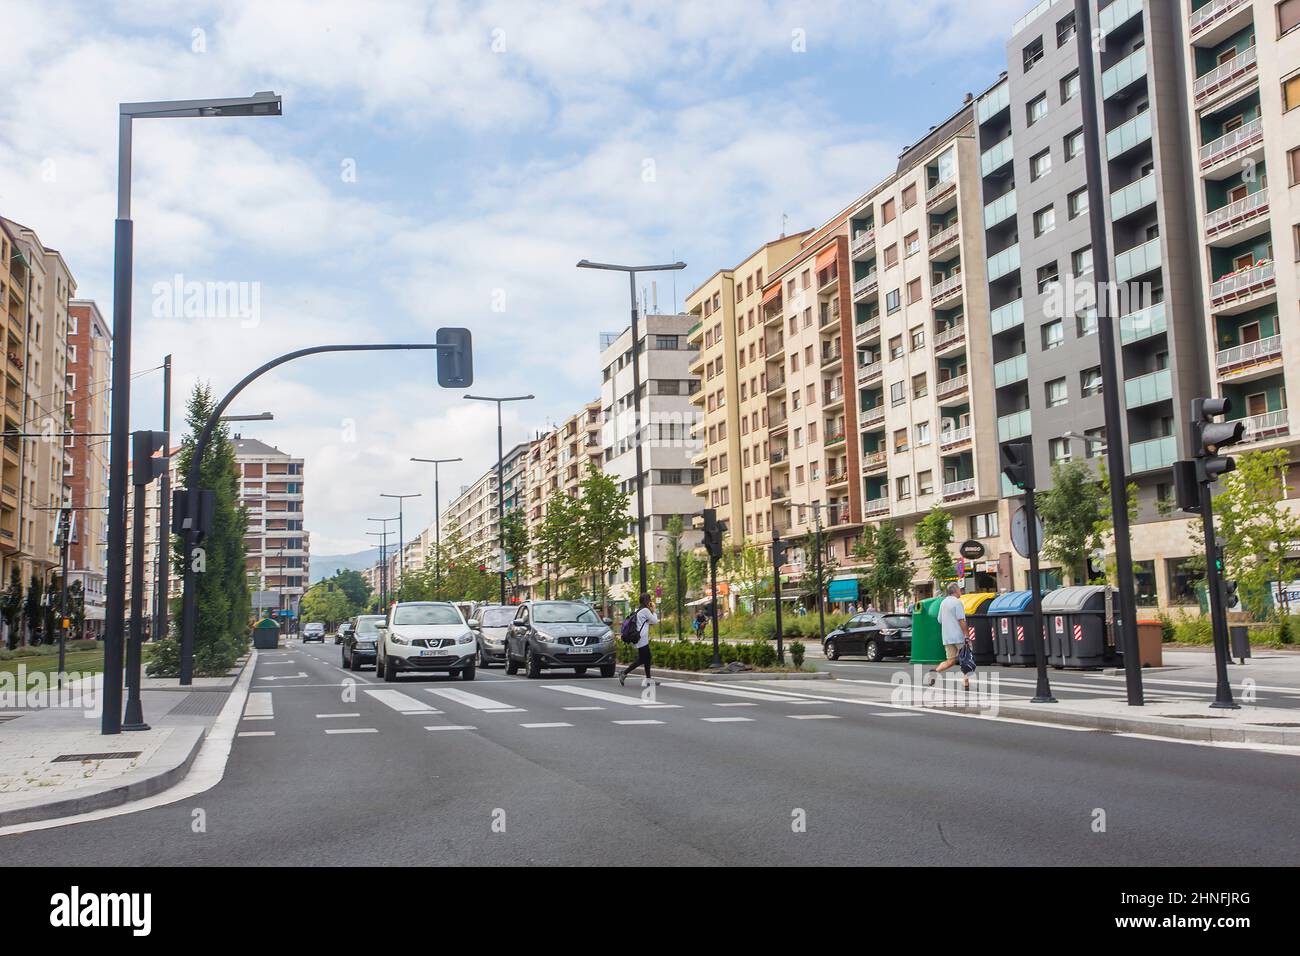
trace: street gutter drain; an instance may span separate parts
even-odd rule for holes
[[[143,754],[139,751],[134,752],[122,752],[75,754],[61,755],[54,758],[50,762],[78,762],[121,759],[135,759]]]

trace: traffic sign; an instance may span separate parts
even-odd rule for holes
[[[963,557],[957,559],[955,567],[956,567],[956,576],[959,581],[964,580],[966,573],[966,559]]]
[[[1029,550],[1027,542],[1028,523],[1025,510],[1022,506],[1013,515],[1011,526],[1011,533],[1013,546],[1018,554],[1025,558],[1029,558]],[[1044,537],[1044,526],[1042,520],[1036,516],[1037,541],[1041,544]]]

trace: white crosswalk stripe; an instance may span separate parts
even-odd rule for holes
[[[608,702],[631,706],[641,707],[656,702],[644,700],[638,696],[619,694],[596,690],[591,688],[574,685],[554,684],[546,684],[544,689]]]
[[[682,689],[725,696],[767,701],[786,702],[798,701],[800,698],[786,696],[776,692],[769,693],[765,692],[741,690],[736,688],[716,686],[690,682],[678,682],[667,685],[674,690]]]
[[[273,694],[269,692],[251,692],[248,696],[244,712],[244,717],[273,717]]]
[[[428,692],[448,700],[485,712],[523,712],[524,708],[520,708],[459,689],[427,688]]]
[[[824,714],[789,714],[788,717],[798,720],[807,720],[840,719],[838,715]]]
[[[375,700],[401,713],[434,713],[434,709],[427,703],[396,690],[388,689],[366,689],[365,693]]]
[[[661,725],[665,722],[657,720],[613,720],[613,724],[626,726],[657,725]]]

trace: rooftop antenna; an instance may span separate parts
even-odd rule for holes
[[[780,238],[784,238],[787,230],[789,218],[787,214],[783,213],[781,219],[782,222]]]
[[[651,286],[651,292],[652,306],[654,314],[659,314],[659,310],[657,296],[657,281],[652,279]]]

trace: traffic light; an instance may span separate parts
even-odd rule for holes
[[[215,514],[215,492],[210,489],[198,489],[198,514],[192,518],[189,513],[190,505],[190,492],[186,489],[175,489],[172,495],[172,533],[180,535],[189,530],[194,531],[195,541],[199,541],[212,527]]]
[[[137,431],[132,433],[132,462],[133,466],[132,483],[138,486],[147,485],[160,476],[168,466],[167,450],[169,439],[168,432],[148,431]],[[161,449],[164,453],[162,457],[155,457],[155,453]]]
[[[466,328],[444,327],[437,330],[435,342],[439,347],[437,351],[437,379],[440,386],[446,388],[467,388],[473,384],[472,343],[470,330]]]
[[[1175,498],[1178,508],[1182,511],[1188,513],[1197,513],[1200,509],[1200,490],[1197,475],[1196,461],[1179,460],[1173,463],[1172,467],[1175,487]]]
[[[703,528],[704,546],[711,559],[716,561],[721,559],[723,551],[723,524],[718,521],[715,509],[709,508],[703,510]]]
[[[772,549],[773,563],[778,568],[786,563],[789,549],[789,542],[780,539],[775,532],[772,543]]]
[[[1235,470],[1235,459],[1220,454],[1221,449],[1237,444],[1244,439],[1245,425],[1243,421],[1214,421],[1221,416],[1226,416],[1231,409],[1231,401],[1226,398],[1198,398],[1191,401],[1191,424],[1193,451],[1196,457],[1197,479],[1204,483],[1215,482],[1220,476]]]
[[[1002,473],[1013,486],[1025,491],[1034,491],[1035,483],[1031,443],[1023,442],[1021,443],[1008,443],[1000,446],[1000,457]]]

